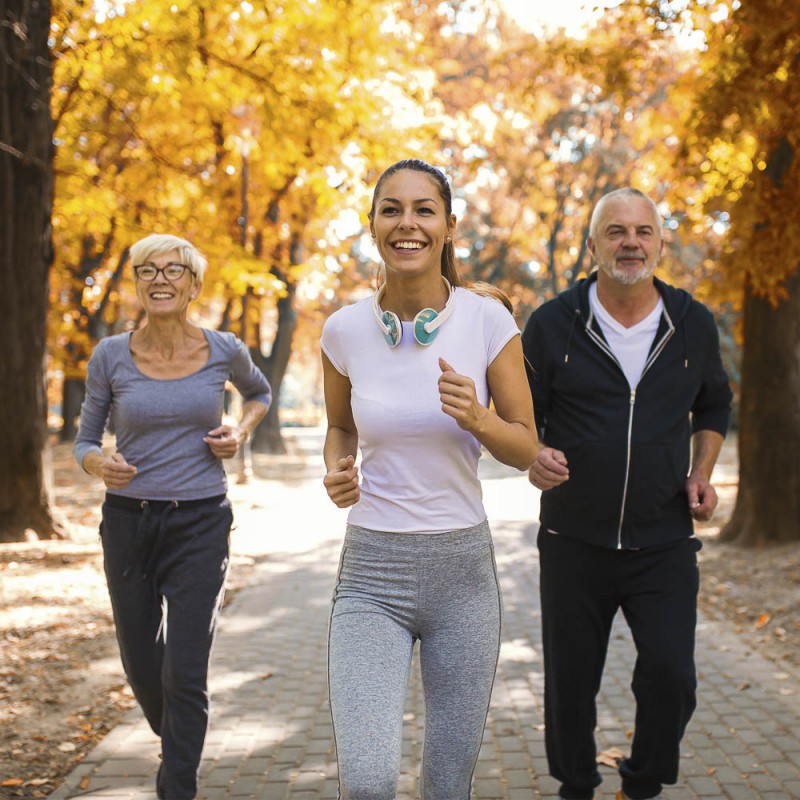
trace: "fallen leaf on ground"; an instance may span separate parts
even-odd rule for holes
[[[625,753],[618,748],[609,748],[609,749],[602,751],[596,758],[597,763],[614,768],[618,766],[619,761],[625,758]]]

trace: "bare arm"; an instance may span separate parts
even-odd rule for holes
[[[324,353],[322,353],[325,403],[328,425],[323,453],[327,471],[323,480],[327,493],[334,504],[341,508],[350,506],[358,502],[360,496],[359,492],[358,469],[355,465],[358,443],[358,435],[351,408],[351,385],[349,379],[338,372]]]
[[[695,519],[706,521],[711,518],[718,503],[716,492],[710,482],[712,473],[725,438],[715,431],[707,430],[701,430],[694,433],[692,437],[692,464],[689,476],[686,483],[689,505],[692,515]]]
[[[527,469],[536,457],[539,445],[534,419],[532,402],[524,367],[520,337],[514,336],[488,367],[487,380],[495,411],[485,407],[478,402],[473,381],[468,377],[458,374],[445,359],[440,359],[442,374],[438,380],[443,412],[454,418],[461,428],[470,432],[499,461],[522,470]]]

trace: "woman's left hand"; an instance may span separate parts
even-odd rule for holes
[[[239,448],[247,439],[248,433],[240,428],[226,425],[222,425],[210,431],[203,439],[208,445],[214,456],[221,459],[227,459],[235,456]]]
[[[462,429],[473,432],[479,428],[483,419],[488,412],[486,408],[478,402],[473,379],[456,372],[453,368],[444,358],[439,357],[439,365],[442,372],[438,380],[438,385],[442,406],[442,411],[453,418]]]

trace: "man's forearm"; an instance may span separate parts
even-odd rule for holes
[[[692,461],[690,475],[700,475],[709,481],[725,438],[716,431],[706,430],[696,431],[692,436]]]

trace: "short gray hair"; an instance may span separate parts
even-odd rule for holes
[[[594,238],[596,233],[596,229],[602,208],[610,200],[618,198],[634,198],[643,199],[651,205],[658,226],[659,234],[663,236],[663,226],[661,216],[655,203],[649,196],[639,190],[632,187],[624,187],[612,191],[602,196],[593,209],[590,221],[589,236]]]
[[[208,263],[206,257],[193,245],[188,240],[169,234],[151,234],[138,241],[130,247],[130,256],[133,265],[141,264],[172,250],[177,250],[182,263],[189,267],[193,274],[196,282],[201,283]]]

